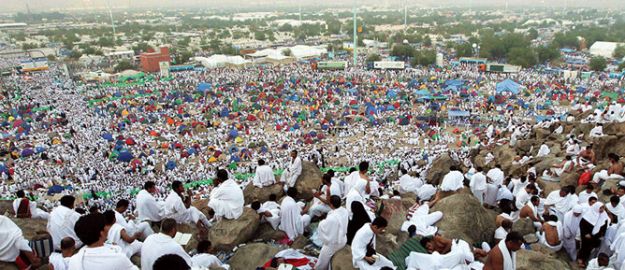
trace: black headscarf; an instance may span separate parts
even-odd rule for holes
[[[351,204],[352,219],[348,222],[347,235],[347,244],[350,245],[357,231],[365,224],[371,222],[369,215],[365,209],[363,204],[357,201],[353,201]]]

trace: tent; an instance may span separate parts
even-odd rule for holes
[[[31,148],[27,148],[22,150],[21,155],[22,157],[26,157],[30,156],[34,154],[34,152]]]
[[[206,83],[204,82],[197,85],[197,91],[204,93],[210,90],[211,90],[212,86],[210,83]]]
[[[166,170],[172,170],[176,168],[176,163],[172,160],[171,160],[167,162],[165,166]]]
[[[101,137],[106,140],[110,142],[112,142],[114,140],[112,134],[108,133],[104,133]]]
[[[456,110],[452,110],[448,111],[448,116],[449,118],[458,117],[468,117],[470,116],[470,112],[466,111]]]
[[[123,151],[119,153],[118,158],[117,156],[118,161],[126,162],[130,162],[134,157],[133,156],[130,152],[126,151]]]
[[[521,85],[510,79],[506,79],[496,85],[496,93],[509,92],[516,95],[520,92],[520,87]]]

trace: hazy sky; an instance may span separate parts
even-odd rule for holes
[[[289,5],[293,6],[300,2],[302,6],[317,6],[351,5],[353,1],[347,0],[229,0],[0,0],[1,12],[7,12],[26,11],[26,3],[30,4],[31,12],[38,12],[54,10],[80,9],[105,8],[107,1],[117,9],[135,8],[160,7],[240,7],[242,3],[247,8],[268,8],[274,5],[283,6]],[[588,1],[576,0],[508,0],[510,7],[531,6],[538,6],[545,5],[562,7],[566,5],[578,7],[584,6],[589,7],[621,9],[625,8],[625,0],[592,0]],[[437,7],[441,6],[454,7],[459,7],[472,5],[493,7],[505,5],[506,0],[407,0],[410,6],[420,6]],[[355,0],[361,5],[381,5],[385,4],[400,7],[405,0]]]

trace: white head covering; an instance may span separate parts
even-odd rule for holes
[[[593,234],[594,234],[598,233],[600,229],[608,220],[609,219],[607,214],[605,211],[601,212],[600,213],[600,209],[603,205],[603,203],[599,202],[594,203],[584,214],[582,218],[594,226],[592,233]]]

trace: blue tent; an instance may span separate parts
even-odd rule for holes
[[[510,79],[506,79],[496,85],[496,93],[509,92],[516,95],[520,92],[520,84]]]
[[[165,166],[166,170],[172,170],[176,168],[176,163],[172,160],[171,160],[167,162]]]
[[[204,82],[197,85],[197,91],[204,93],[207,91],[211,90],[212,86],[210,83],[206,83]]]
[[[127,151],[122,151],[124,152],[120,152],[117,158],[119,162],[120,161],[125,162],[129,162],[133,159],[133,155],[131,153]]]
[[[229,116],[229,112],[230,112],[228,108],[227,107],[223,107],[220,113],[220,117],[227,117]]]
[[[421,90],[417,90],[413,92],[416,95],[425,96],[430,95],[430,93],[427,89],[423,89]]]
[[[231,131],[230,129],[229,135],[228,133],[229,137],[234,138],[238,137],[239,135],[238,131],[234,129],[232,129]]]
[[[47,195],[52,195],[63,192],[64,188],[62,186],[58,185],[54,185],[50,187],[47,192]]]
[[[470,113],[467,111],[455,110],[452,110],[448,111],[448,117],[466,117],[470,116]]]
[[[26,157],[30,156],[34,154],[34,152],[31,148],[27,148],[22,150],[21,155],[22,157]]]
[[[110,142],[114,140],[112,134],[110,133],[104,133],[101,137],[106,140]]]
[[[386,96],[388,98],[396,98],[397,96],[397,91],[394,89],[390,89],[392,90],[387,91]]]

